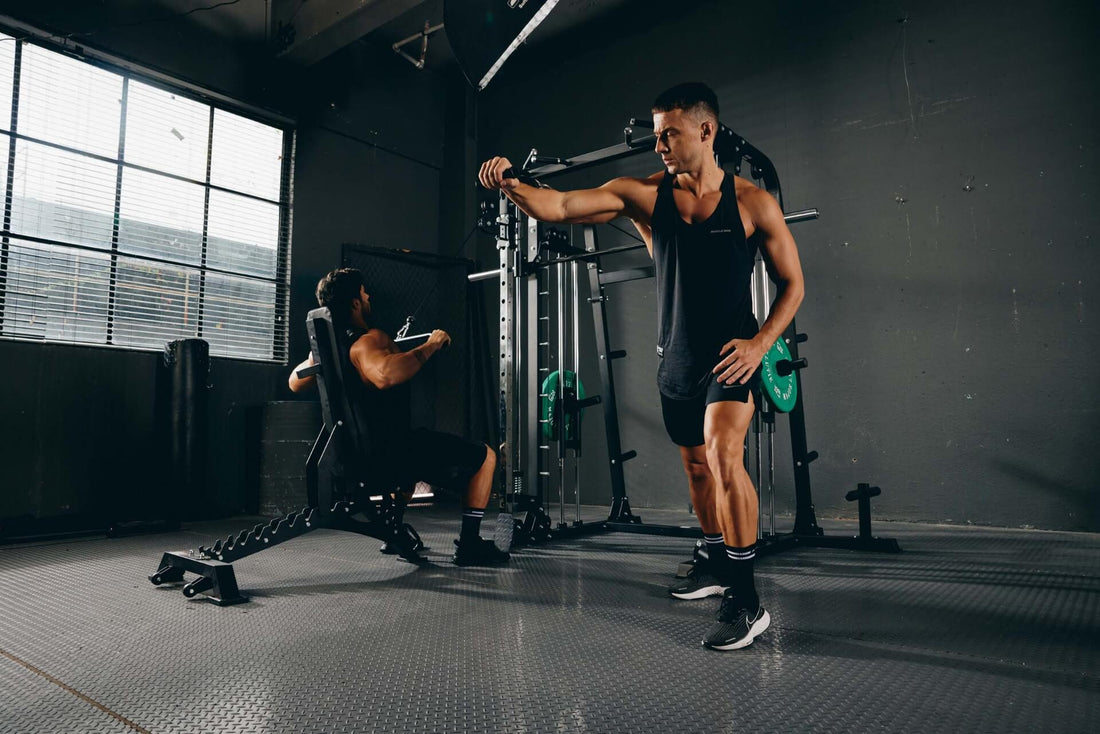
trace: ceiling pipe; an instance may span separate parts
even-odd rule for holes
[[[411,63],[418,69],[423,69],[425,65],[429,37],[445,27],[443,23],[433,26],[426,20],[422,31],[406,38],[393,44],[392,49],[398,54],[403,57]],[[421,41],[419,58],[415,58],[405,51],[403,47],[417,40]]]

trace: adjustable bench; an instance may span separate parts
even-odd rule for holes
[[[371,440],[363,412],[362,391],[366,390],[350,360],[348,338],[334,325],[328,308],[319,308],[308,312],[307,327],[314,364],[297,372],[300,377],[315,376],[322,409],[323,425],[314,443],[306,464],[308,506],[195,550],[164,553],[156,572],[148,578],[155,585],[184,582],[185,572],[199,576],[181,588],[188,599],[201,593],[218,605],[238,604],[249,600],[239,592],[231,563],[322,527],[353,532],[384,540],[387,547],[415,564],[425,560],[416,552],[423,547],[414,529],[403,521],[406,497],[411,496],[411,487],[388,486],[369,466]],[[352,516],[364,514],[366,522]]]

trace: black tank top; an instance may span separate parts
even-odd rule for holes
[[[411,395],[408,381],[385,390],[360,382],[361,389],[348,395],[362,408],[359,414],[368,434],[371,453],[385,452],[396,443],[407,437],[411,430]],[[346,333],[349,349],[366,332],[358,329],[347,329]]]
[[[712,369],[720,360],[720,348],[732,338],[751,338],[759,331],[752,309],[751,283],[756,247],[748,242],[740,214],[732,175],[724,174],[718,206],[707,220],[692,225],[684,221],[676,206],[673,193],[674,176],[666,173],[659,185],[651,223],[652,241],[658,297],[658,387],[663,395],[682,399],[694,397],[705,388]]]

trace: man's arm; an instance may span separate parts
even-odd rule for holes
[[[749,340],[734,339],[724,346],[721,353],[724,357],[713,370],[720,381],[730,385],[736,382],[745,383],[760,364],[764,355],[788,327],[804,297],[804,280],[796,245],[777,201],[764,190],[750,192],[745,203],[762,241],[761,246],[770,276],[777,286],[778,293],[769,315],[756,337]]]
[[[293,368],[288,381],[289,387],[291,391],[297,393],[302,391],[315,383],[315,377],[311,375],[303,378],[297,376],[298,371],[314,365],[312,351],[306,359]]]
[[[497,157],[483,163],[479,175],[479,182],[487,189],[500,190],[529,216],[539,221],[550,223],[605,223],[621,216],[628,216],[632,219],[649,219],[638,209],[637,202],[641,182],[636,179],[626,178],[613,179],[599,188],[568,191],[560,191],[528,185],[514,178],[504,178],[504,171],[512,166],[506,158]]]
[[[755,197],[758,205],[752,213],[757,231],[763,232],[762,250],[771,278],[777,285],[778,293],[768,318],[762,326],[758,337],[766,343],[768,348],[781,336],[793,319],[804,297],[804,279],[796,244],[784,218],[782,211],[774,197],[761,190]]]
[[[357,340],[350,349],[350,358],[363,382],[384,390],[406,382],[419,372],[424,363],[441,348],[450,342],[450,337],[443,330],[435,330],[424,344],[406,352],[399,351],[389,337],[379,330],[371,330]]]

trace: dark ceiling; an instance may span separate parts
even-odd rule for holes
[[[453,20],[466,20],[465,29],[456,26],[453,33],[462,33],[469,56],[471,32],[476,44],[481,42],[479,24],[490,30],[492,13],[507,13],[508,0],[2,0],[0,16],[53,35],[94,46],[117,34],[141,33],[145,27],[166,31],[192,29],[200,46],[202,37],[220,39],[250,58],[254,69],[266,68],[262,61],[270,61],[271,77],[292,78],[296,70],[305,71],[354,47],[369,48],[372,55],[393,53],[393,44],[443,23],[445,4]],[[559,0],[550,13],[506,64],[505,77],[546,65],[548,59],[565,59],[581,48],[603,45],[647,26],[657,25],[670,11],[667,0]],[[427,72],[455,72],[457,65],[445,28],[430,35],[423,67]],[[420,39],[415,39],[402,49],[415,60],[420,54]],[[681,0],[687,4],[726,0]],[[484,40],[485,45],[494,47],[501,39]],[[395,63],[405,63],[394,54]]]
[[[389,45],[421,32],[427,22],[434,26],[442,23],[444,0],[197,0],[100,0],[101,5],[110,5],[117,16],[154,17],[159,14],[149,8],[154,5],[164,14],[186,14],[186,20],[221,36],[252,45],[266,45],[274,52],[308,65],[327,57],[350,43],[364,41]],[[631,0],[560,0],[547,18],[529,39],[529,45],[536,45],[582,27],[628,5]],[[430,37],[425,68],[437,68],[455,62],[444,32]],[[293,26],[295,39],[287,48],[285,28]],[[413,43],[407,48],[411,55],[419,56],[419,43]],[[312,41],[313,48],[303,48]],[[343,29],[332,29],[342,23]],[[460,4],[464,0],[449,0]],[[507,0],[499,0],[503,7]]]

